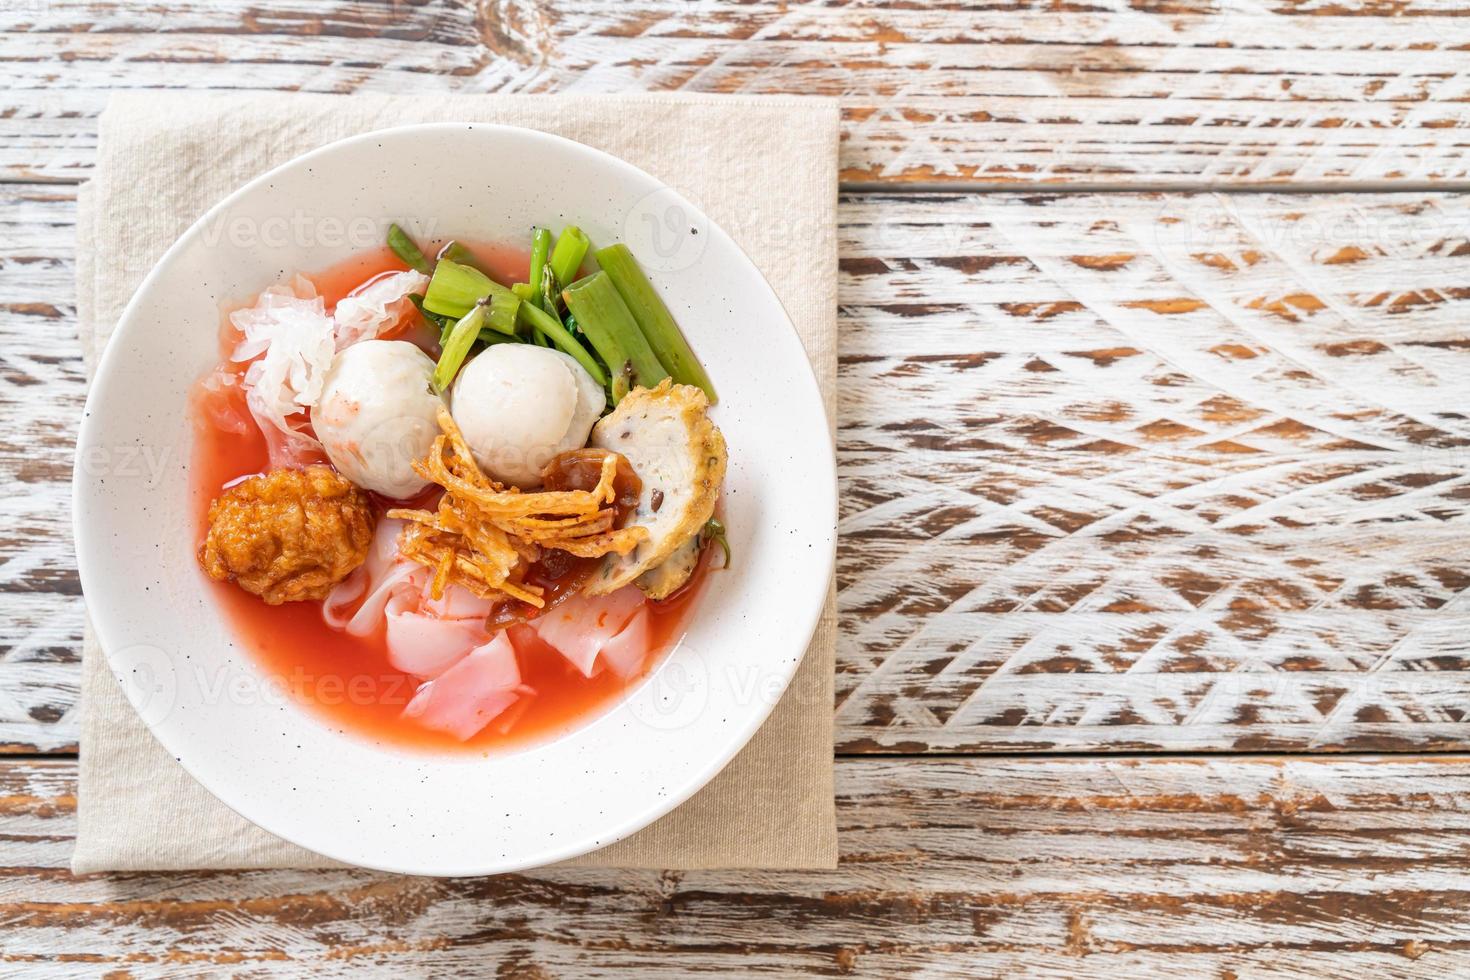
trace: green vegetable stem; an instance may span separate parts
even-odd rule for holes
[[[600,385],[607,386],[608,374],[592,355],[561,323],[556,317],[529,303],[522,303],[519,309],[520,321],[546,338],[559,349],[573,357]]]
[[[651,388],[670,375],[648,344],[629,310],[605,272],[598,272],[566,287],[563,297],[569,310],[585,335],[615,376],[625,364],[631,369],[630,383]]]
[[[700,387],[713,405],[717,400],[717,395],[707,374],[690,347],[670,312],[626,245],[619,243],[597,250],[595,254],[599,264],[624,302],[649,346],[675,382]]]
[[[574,225],[569,225],[563,229],[551,254],[550,265],[558,283],[570,283],[577,278],[577,274],[590,246],[590,241],[580,228]],[[537,283],[537,279],[533,277],[530,282]]]
[[[401,227],[394,223],[389,225],[386,242],[395,255],[411,268],[421,273],[428,274],[431,269],[431,265],[413,240]]]
[[[530,262],[528,282],[538,294],[531,300],[544,309],[548,309],[539,295],[543,276],[551,245],[551,235],[548,229],[538,227],[534,229]]]
[[[429,312],[457,318],[463,317],[482,297],[500,295],[518,299],[509,289],[495,282],[479,270],[446,258],[441,258],[435,268],[424,296],[423,306]]]
[[[434,388],[441,393],[447,389],[467,357],[487,318],[487,305],[477,303],[451,329],[433,373]]]

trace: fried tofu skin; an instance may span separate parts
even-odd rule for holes
[[[649,538],[625,554],[607,554],[584,590],[591,595],[607,594],[635,581],[655,598],[666,596],[681,586],[695,566],[698,551],[687,548],[713,514],[727,467],[727,449],[722,434],[709,418],[707,396],[697,387],[674,384],[667,379],[653,389],[636,388],[594,427],[590,445],[623,454],[642,481],[642,494],[628,523],[646,528]],[[664,574],[642,577],[672,558],[676,561]]]
[[[315,465],[300,469],[278,469],[247,479],[223,492],[209,507],[209,530],[197,556],[202,569],[213,579],[232,582],[272,605],[295,601],[322,599],[365,560],[374,535],[375,519],[366,493],[327,466]]]
[[[640,527],[618,528],[618,471],[627,465],[616,452],[575,451],[598,474],[591,488],[527,492],[495,482],[482,471],[448,410],[441,407],[437,418],[443,434],[436,438],[428,457],[413,464],[417,473],[446,490],[435,510],[393,509],[387,516],[409,521],[398,541],[401,555],[435,572],[430,594],[438,599],[449,584],[461,585],[480,598],[518,600],[538,610],[545,605],[542,586],[524,581],[528,567],[551,549],[586,559],[630,551],[647,537]]]

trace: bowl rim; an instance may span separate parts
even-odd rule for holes
[[[838,489],[834,424],[807,348],[779,296],[742,246],[705,212],[675,188],[614,154],[557,134],[515,125],[466,121],[418,123],[379,128],[331,141],[289,159],[251,178],[208,208],[166,249],[132,293],[94,366],[79,427],[74,462],[79,461],[96,440],[102,416],[97,410],[109,387],[108,377],[128,334],[138,331],[138,309],[178,257],[198,239],[212,221],[277,176],[347,147],[415,133],[465,131],[507,132],[570,152],[586,155],[634,180],[647,182],[704,220],[706,231],[731,249],[733,257],[762,283],[784,318],[784,325],[804,355],[803,376],[829,430],[820,486],[810,487],[814,501],[819,494],[825,516],[815,534],[824,556],[825,575],[815,576],[792,617],[793,658],[781,660],[779,696],[759,699],[743,725],[732,731],[721,750],[623,824],[516,858],[450,869],[422,867],[388,861],[363,862],[362,856],[296,840],[292,833],[259,821],[228,802],[216,787],[228,784],[229,778],[202,774],[192,758],[186,763],[170,744],[154,723],[144,722],[148,732],[205,791],[248,823],[312,853],[353,866],[394,873],[437,876],[480,875],[515,872],[548,865],[600,850],[645,828],[682,805],[712,781],[749,742],[786,695],[821,621],[835,569],[838,511]],[[117,633],[109,607],[117,605],[111,587],[87,558],[101,543],[83,518],[82,504],[94,480],[80,464],[74,466],[71,491],[72,525],[79,578],[89,621],[113,677],[119,676],[112,652]],[[110,596],[108,601],[92,604],[92,596]]]

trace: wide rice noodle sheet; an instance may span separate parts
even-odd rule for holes
[[[405,591],[394,594],[385,606],[386,640],[389,663],[396,669],[425,680],[439,677],[473,650],[489,641],[483,619],[446,619],[411,608],[418,603],[418,596]]]
[[[436,599],[432,595],[431,589],[426,589],[422,608],[425,613],[445,619],[473,619],[483,622],[493,613],[495,602],[476,596],[467,589],[453,584],[447,586],[442,596]]]
[[[334,312],[336,347],[340,350],[358,341],[377,338],[393,331],[410,311],[409,294],[424,293],[429,280],[427,276],[414,270],[384,273],[365,282],[337,303]]]
[[[625,626],[613,637],[605,643],[599,652],[600,661],[620,678],[625,680],[637,674],[641,668],[650,649],[652,640],[652,629],[649,611],[646,606],[637,610]]]
[[[596,671],[598,655],[621,633],[644,603],[644,596],[635,586],[629,586],[604,596],[578,595],[560,604],[531,622],[540,639],[555,649],[586,677],[591,677]],[[625,650],[619,663],[627,661],[627,654]]]
[[[385,518],[379,521],[365,562],[331,591],[322,604],[323,619],[329,627],[360,636],[370,635],[381,622],[388,599],[399,589],[421,590],[429,575],[411,563],[398,560],[396,537],[405,525],[403,521]]]
[[[266,438],[273,467],[292,465],[321,452],[320,442],[301,430],[306,423],[304,414],[317,402],[336,350],[334,324],[312,282],[298,275],[291,283],[273,286],[260,294],[254,307],[231,313],[230,321],[243,335],[230,358],[237,363],[251,362],[244,375],[247,405]]]
[[[437,678],[422,685],[402,714],[429,729],[446,732],[463,741],[474,736],[526,692],[522,687],[514,648],[505,631],[500,631],[488,642],[476,648]]]

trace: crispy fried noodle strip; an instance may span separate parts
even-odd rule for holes
[[[399,537],[399,553],[433,571],[431,594],[438,599],[450,583],[461,585],[481,598],[512,598],[540,608],[544,605],[541,588],[523,581],[528,564],[537,560],[545,549],[560,549],[578,557],[593,558],[610,553],[626,554],[648,537],[645,527],[615,528],[614,485],[618,456],[610,452],[603,458],[598,485],[592,490],[525,492],[503,486],[484,476],[447,409],[441,406],[437,414],[441,431],[427,456],[413,465],[416,472],[446,490],[436,510],[394,509],[388,515],[409,522]]]

